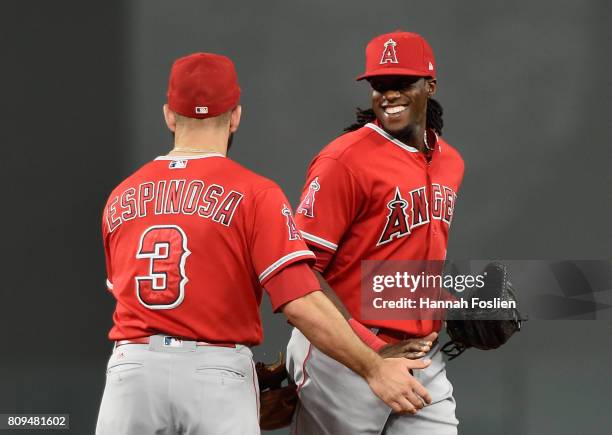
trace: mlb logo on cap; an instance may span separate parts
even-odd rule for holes
[[[369,42],[366,48],[366,72],[356,79],[359,80],[384,75],[405,75],[425,77],[436,77],[435,62],[432,48],[423,37],[415,33],[397,31],[392,33],[384,34],[376,37]]]

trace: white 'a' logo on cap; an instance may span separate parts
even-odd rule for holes
[[[384,45],[384,50],[379,64],[392,63],[398,63],[395,47],[397,44],[393,39],[389,39]]]

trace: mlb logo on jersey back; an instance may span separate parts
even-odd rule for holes
[[[169,163],[169,169],[183,169],[187,167],[188,161],[189,160],[174,160]]]

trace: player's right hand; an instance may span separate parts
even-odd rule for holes
[[[404,358],[389,358],[385,359],[381,359],[377,367],[366,379],[370,387],[375,394],[397,413],[405,412],[415,414],[427,404],[431,404],[431,398],[428,392],[410,373],[410,369],[423,369],[431,364],[431,360],[412,360]]]

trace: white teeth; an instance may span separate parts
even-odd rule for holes
[[[384,109],[387,114],[395,114],[404,111],[406,108],[406,106],[395,106],[391,107],[387,107]]]

